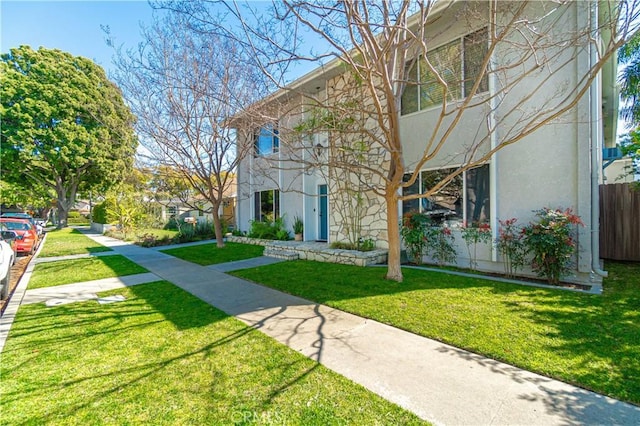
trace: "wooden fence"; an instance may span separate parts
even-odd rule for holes
[[[600,195],[600,257],[605,259],[633,261],[640,261],[640,189],[633,189],[629,183],[600,185],[599,191]]]

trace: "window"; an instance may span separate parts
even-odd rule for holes
[[[490,217],[489,210],[490,193],[489,184],[489,164],[468,170],[459,175],[433,195],[423,198],[403,201],[403,213],[414,212],[420,212],[431,217],[434,222],[438,223],[444,220],[458,222],[465,220],[468,224],[488,222]],[[412,186],[403,189],[403,195],[419,194],[427,192],[455,170],[454,168],[419,172],[421,173]],[[405,175],[405,183],[411,175]]]
[[[177,213],[177,207],[175,206],[168,206],[167,209],[167,213],[171,216],[175,216]]]
[[[416,60],[411,62],[407,71],[408,82],[401,98],[401,115],[408,114],[442,103],[445,96],[445,88],[438,80],[436,74],[430,70],[429,63],[436,70],[447,86],[446,98],[449,102],[469,95],[477,77],[482,71],[481,65],[487,52],[487,44],[488,34],[485,28],[427,52],[426,61],[423,55]],[[488,91],[488,80],[486,74],[482,77],[477,93]]]
[[[279,146],[278,128],[272,125],[266,125],[257,130],[254,136],[254,148],[256,157],[278,152]]]
[[[273,221],[279,217],[279,190],[266,190],[268,191],[255,192],[254,195],[255,221]]]

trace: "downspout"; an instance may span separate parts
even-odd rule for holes
[[[498,142],[497,138],[496,117],[497,101],[495,97],[496,93],[497,77],[494,71],[497,67],[495,63],[495,49],[491,56],[488,83],[490,102],[490,109],[488,118],[488,122],[490,134],[490,150],[496,149]],[[490,199],[490,208],[492,241],[496,241],[498,237],[498,175],[497,171],[498,165],[498,151],[492,157],[489,165]],[[496,10],[497,6],[494,2],[490,2],[490,31],[493,31],[496,24]],[[492,243],[491,258],[492,262],[497,262],[498,258],[498,252],[496,246]]]
[[[601,116],[600,99],[601,93],[600,86],[601,73],[592,81],[589,93],[591,124],[590,139],[591,161],[591,252],[591,266],[592,272],[602,277],[607,277],[608,273],[600,268],[599,243],[599,220],[600,216],[599,199],[599,184],[600,166],[599,162],[600,150],[599,141],[601,140],[600,123]],[[590,69],[593,69],[597,61],[597,52],[594,42],[598,42],[598,1],[591,1],[590,22],[591,37],[595,40],[590,44],[590,54],[589,61]]]

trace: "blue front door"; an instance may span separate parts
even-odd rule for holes
[[[327,185],[319,185],[318,189],[319,199],[319,235],[318,239],[325,241],[328,239],[328,204]]]

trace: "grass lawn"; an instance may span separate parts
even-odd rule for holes
[[[263,255],[264,246],[229,242],[226,242],[224,248],[218,248],[215,243],[191,246],[162,250],[164,253],[205,266],[215,264],[258,257]]]
[[[49,257],[79,254],[92,253],[112,250],[110,248],[100,245],[84,235],[76,229],[70,228],[62,228],[64,229],[48,231],[46,237],[46,242],[39,255],[41,257]]]
[[[21,306],[3,352],[0,373],[2,378],[0,424],[80,424],[85,425],[126,424],[181,425],[259,424],[328,425],[341,424],[376,425],[422,424],[418,418],[337,374],[214,308],[167,282],[162,281],[111,291],[102,294],[123,294],[128,300],[103,306],[91,301],[48,308],[41,304]]]
[[[37,264],[34,269],[33,274],[28,283],[28,289],[34,289],[92,280],[144,273],[149,271],[120,255],[109,255],[107,256],[84,258]]]
[[[591,295],[508,284],[405,268],[403,284],[384,280],[385,268],[369,268],[304,261],[296,261],[237,271],[232,274],[296,295],[388,324],[533,371],[584,387],[620,399],[640,404],[640,264],[607,263],[611,278],[605,280],[603,296]]]

